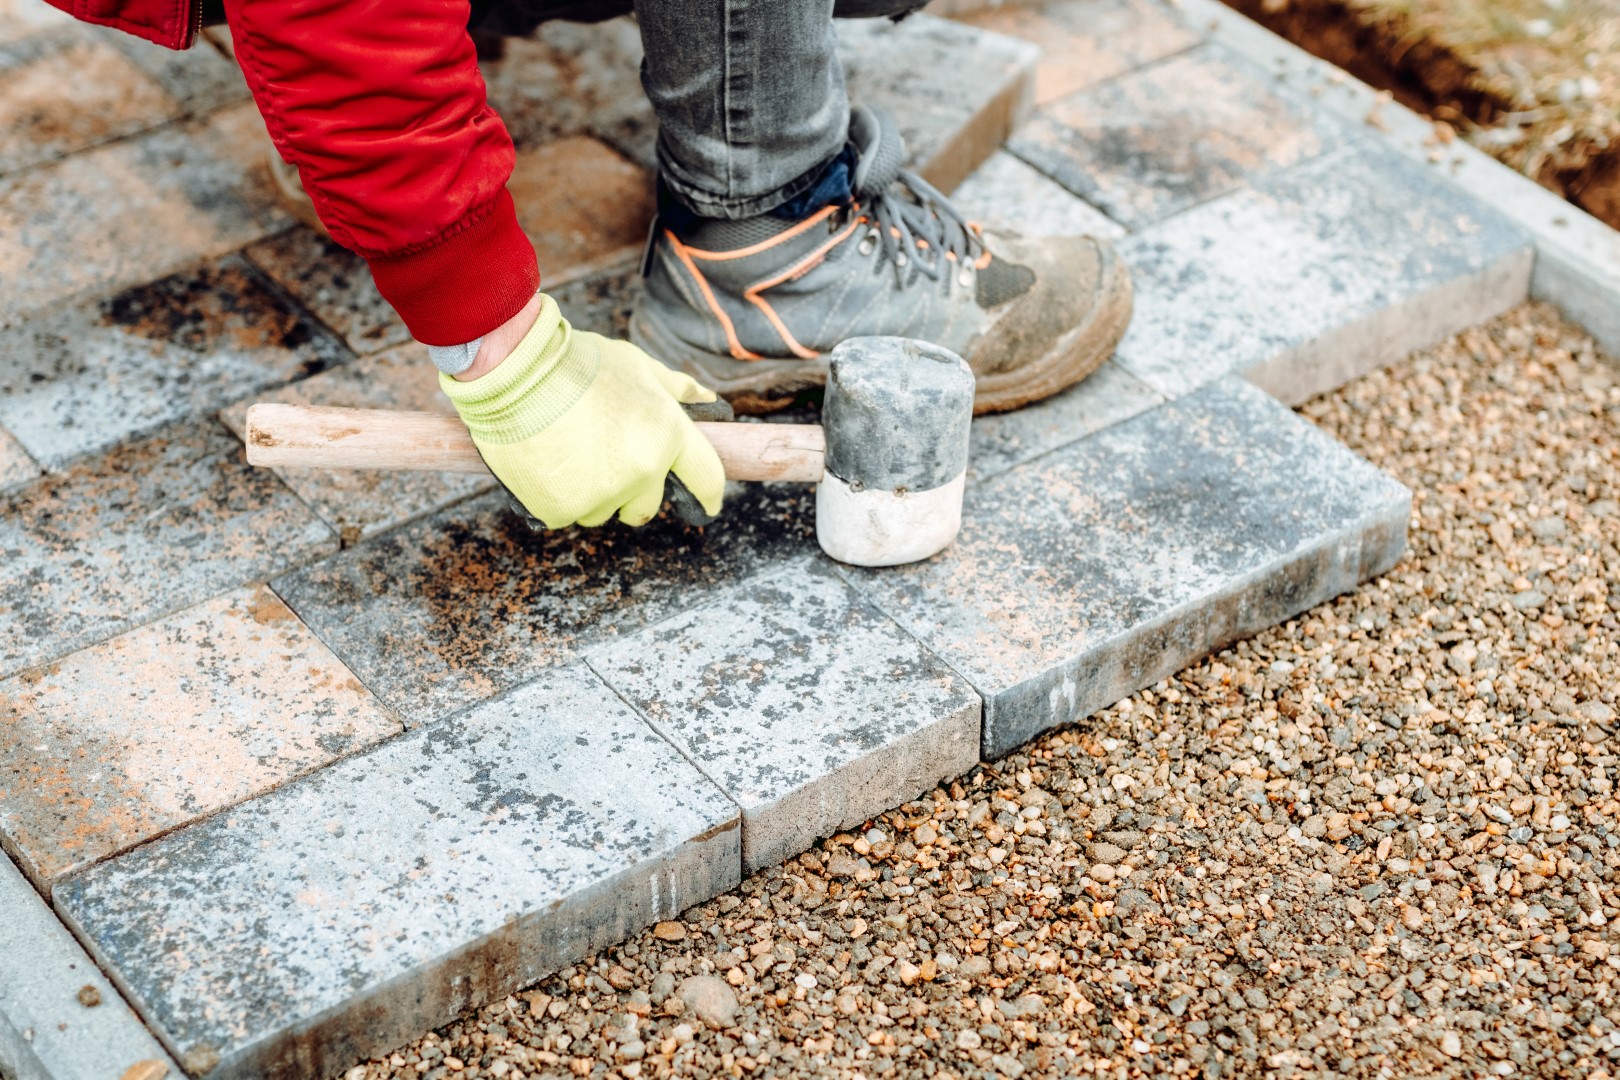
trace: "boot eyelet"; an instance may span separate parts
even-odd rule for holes
[[[864,256],[869,255],[876,249],[878,238],[878,233],[874,230],[867,233],[860,242],[858,246],[859,253]]]
[[[909,260],[904,252],[897,252],[894,260],[896,267],[904,267],[908,264]]]
[[[958,283],[965,287],[970,286],[973,282],[973,273],[970,267],[964,266],[960,271],[958,275]]]

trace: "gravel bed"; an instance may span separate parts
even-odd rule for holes
[[[360,1078],[590,1076],[1278,1076],[1609,1076],[1620,1062],[1620,915],[1616,615],[1620,605],[1620,383],[1586,336],[1544,306],[1529,306],[1304,407],[1307,415],[1414,488],[1410,556],[1383,579],[1198,664],[1176,677],[748,881],[737,890],[347,1074]]]

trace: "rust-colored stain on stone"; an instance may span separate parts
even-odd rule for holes
[[[1165,9],[1147,0],[1102,0],[1094,3],[1041,5],[1018,3],[987,7],[961,19],[974,26],[1033,42],[1043,49],[1035,74],[1035,104],[1045,103],[1195,45],[1200,38]]]
[[[344,339],[355,352],[366,354],[410,341],[410,336],[403,323],[377,290],[365,260],[309,228],[300,225],[245,249],[246,256]]]
[[[0,684],[0,836],[35,881],[46,885],[66,873],[255,795],[400,731],[399,725],[267,587],[241,589]]]
[[[0,500],[0,677],[49,661],[169,612],[336,549],[336,537],[269,472],[246,466],[240,444],[213,421],[178,424],[153,437],[89,458],[60,474],[41,479]]]
[[[0,49],[0,174],[57,158],[162,123],[180,112],[180,103],[109,45],[72,34]]]

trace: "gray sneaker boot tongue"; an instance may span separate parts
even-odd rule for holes
[[[889,117],[875,109],[863,105],[852,108],[848,139],[856,147],[857,161],[852,181],[852,189],[857,199],[865,200],[883,194],[899,179],[905,158],[905,147],[903,139]]]

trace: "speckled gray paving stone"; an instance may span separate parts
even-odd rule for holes
[[[1059,394],[1016,411],[975,418],[970,436],[969,483],[977,483],[1129,418],[1164,401],[1164,397],[1110,359],[1079,384]]]
[[[170,1067],[170,1076],[178,1076],[168,1056],[20,872],[0,852],[0,1000],[0,1074],[11,1080],[119,1080],[131,1066],[144,1061],[158,1061]],[[100,1003],[86,1007],[78,996],[85,987],[92,987]]]
[[[847,828],[967,771],[978,762],[980,702],[974,690],[859,596],[820,559],[810,559],[764,578],[718,594],[701,607],[587,653],[593,667],[742,808],[744,873],[774,865],[810,847],[816,840]]]
[[[337,548],[336,536],[268,471],[247,467],[238,441],[215,420],[178,424],[149,438],[94,456],[0,499],[0,678],[53,659],[249,581],[258,580]]]
[[[398,530],[368,540],[338,556],[276,580],[273,587],[366,685],[414,727],[500,692],[576,656],[580,648],[704,602],[715,587],[768,570],[795,555],[815,550],[812,499],[807,486],[734,485],[720,521],[699,530],[662,518],[636,531],[614,524],[598,530],[532,531],[510,511],[504,493],[493,493]]]
[[[1217,46],[1205,45],[1096,85],[1043,107],[1009,142],[1009,149],[1133,230],[1343,145],[1357,136],[1339,119],[1283,93],[1260,71]]]
[[[405,325],[377,290],[365,260],[302,224],[245,249],[243,254],[341,337],[356,353],[367,354],[412,340]]]
[[[1241,373],[1289,403],[1297,403],[1506,310],[1526,297],[1533,251],[1526,233],[1425,168],[1375,144],[1360,143],[1169,219],[1121,242],[1120,253],[1132,270],[1136,293],[1135,318],[1116,355],[1125,368],[1168,396],[1176,396],[1229,373]]]
[[[967,490],[962,532],[954,546],[928,563],[879,571],[844,571],[857,588],[973,684],[985,698],[983,753],[997,758],[1051,726],[1079,719],[1179,669],[1207,651],[1330,598],[1390,566],[1403,551],[1410,493],[1250,384],[1229,378]]]
[[[506,697],[403,738],[86,871],[56,887],[55,904],[183,1064],[217,1063],[209,1080],[264,1075],[329,1076],[439,1024],[735,885],[741,879],[737,808],[582,666],[554,671]]]
[[[348,359],[351,352],[314,319],[291,304],[242,258],[231,256],[94,302],[67,307],[0,331],[0,420],[37,461],[53,471],[78,457],[139,436],[169,422],[206,413],[265,388],[308,376]]]
[[[968,220],[983,224],[986,228],[1012,231],[1029,236],[1055,236],[1088,235],[1115,239],[1125,234],[1125,228],[1071,192],[1005,151],[997,151],[956,190],[951,201]]]

